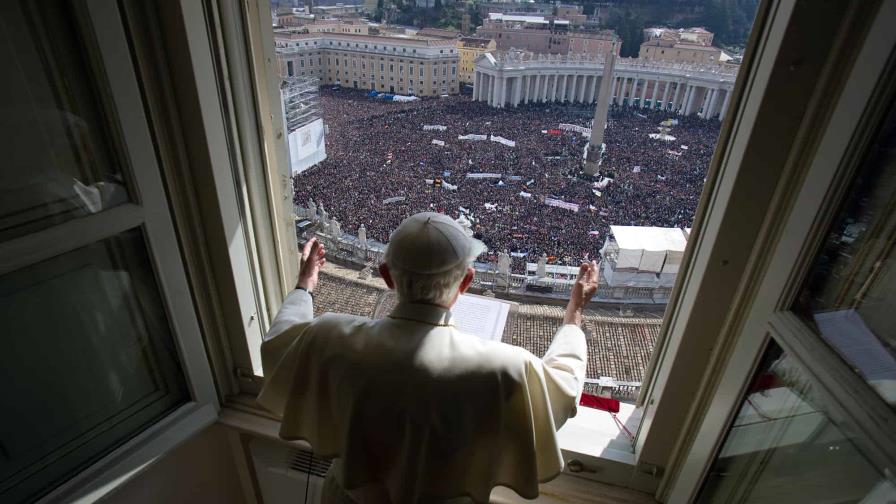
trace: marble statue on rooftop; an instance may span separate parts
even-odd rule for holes
[[[536,272],[536,278],[542,278],[546,277],[546,273],[547,255],[543,252],[539,258],[537,263]]]

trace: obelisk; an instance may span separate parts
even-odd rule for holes
[[[592,128],[589,146],[588,145],[584,167],[584,172],[589,175],[594,175],[597,173],[601,156],[601,147],[603,143],[604,133],[612,91],[613,77],[615,62],[615,55],[613,49],[608,54],[605,61]]]

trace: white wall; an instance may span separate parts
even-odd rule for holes
[[[136,477],[102,500],[103,504],[154,504],[163,502],[167,504],[192,503],[240,504],[247,503],[237,469],[237,463],[227,435],[227,427],[216,424],[207,428],[162,458]]]

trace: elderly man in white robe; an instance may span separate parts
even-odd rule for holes
[[[385,320],[329,313],[313,318],[313,294],[326,253],[314,238],[305,247],[296,290],[288,295],[261,347],[266,383],[257,401],[282,419],[279,436],[288,440],[307,439],[317,456],[335,459],[323,486],[323,502],[374,503],[488,502],[493,487],[505,485],[526,499],[538,496],[538,484],[556,477],[564,466],[555,432],[574,414],[583,388],[586,365],[586,341],[581,329],[582,311],[597,289],[597,263],[582,263],[562,323],[545,355],[540,358],[521,348],[460,332],[454,325],[450,308],[473,281],[472,261],[486,249],[482,243],[468,236],[454,220],[439,213],[419,213],[404,220],[391,237],[380,272],[388,288],[395,289],[399,304]]]

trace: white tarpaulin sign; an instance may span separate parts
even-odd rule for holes
[[[545,198],[544,203],[549,206],[557,207],[573,211],[574,212],[578,212],[580,208],[578,204],[571,203],[563,201],[558,199],[552,198]]]
[[[442,187],[452,191],[456,191],[458,187],[459,186],[451,184],[446,181],[443,181],[442,186]]]
[[[497,206],[496,204],[488,203],[484,203],[484,207],[488,210],[494,211],[495,209],[496,211]]]
[[[573,131],[577,132],[585,136],[590,136],[592,131],[591,128],[587,128],[577,125],[564,123],[560,123],[558,128],[562,130]]]
[[[676,137],[663,133],[652,133],[648,135],[651,139],[658,140],[660,140],[670,142],[676,140]]]
[[[512,252],[510,254],[512,257],[516,257],[520,258],[525,257],[529,254],[526,252]]]
[[[447,130],[447,126],[441,125],[424,125],[423,128],[424,131],[428,131],[433,130],[443,131]]]
[[[396,95],[393,97],[393,101],[398,102],[410,102],[419,100],[419,98],[415,96],[408,96]]]
[[[532,194],[524,191],[522,191],[518,194],[524,198],[532,198]]]
[[[443,146],[445,145],[445,142],[440,140],[434,139],[433,139],[431,143],[436,145]]]
[[[502,144],[511,147],[515,147],[516,143],[517,142],[498,136],[492,135],[490,138],[491,140]]]
[[[465,135],[460,135],[456,138],[459,140],[470,140],[479,141],[488,140],[488,136],[486,135],[472,134],[469,134]]]
[[[466,178],[478,179],[502,178],[502,174],[494,173],[467,173]]]
[[[388,204],[403,201],[407,198],[404,196],[397,196],[395,197],[391,197],[383,200],[382,204]]]

